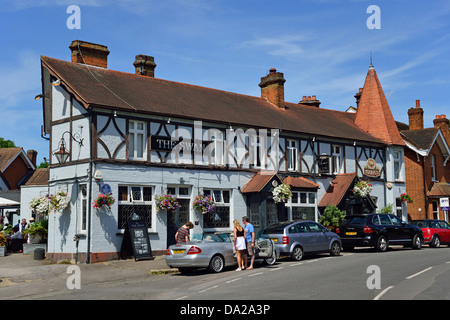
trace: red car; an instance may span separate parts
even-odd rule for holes
[[[435,248],[440,247],[440,245],[450,245],[450,225],[446,221],[442,220],[432,219],[427,220],[414,220],[410,223],[416,225],[422,229],[424,238],[424,243],[429,245]]]

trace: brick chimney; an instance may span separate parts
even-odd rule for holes
[[[436,115],[436,117],[433,121],[435,129],[436,128],[440,128],[447,143],[448,144],[450,145],[450,138],[449,125],[449,121],[446,117],[446,115]]]
[[[33,165],[35,167],[36,167],[37,155],[37,151],[33,150],[27,150],[27,156]]]
[[[155,70],[156,64],[154,61],[154,57],[149,56],[145,55],[136,55],[135,60],[133,64],[135,68],[135,74],[150,77],[154,77],[155,75]]]
[[[356,101],[356,108],[358,108],[362,93],[363,89],[364,88],[359,88],[358,94],[357,92],[354,97],[355,97]]]
[[[420,106],[420,100],[416,100],[416,106],[415,108],[411,108],[408,110],[409,122],[409,130],[415,130],[424,129],[423,113],[423,109]]]
[[[106,46],[87,42],[78,40],[74,40],[69,47],[72,53],[71,57],[71,61],[77,63],[95,66],[105,68],[107,68],[107,57],[110,53]]]
[[[309,105],[318,108],[321,103],[319,100],[317,100],[316,96],[303,96],[302,100],[298,103],[300,104]]]
[[[271,68],[267,76],[261,78],[261,81],[259,85],[261,88],[261,97],[267,99],[271,103],[280,108],[284,108],[284,85],[285,81],[283,73],[279,73],[275,68]]]

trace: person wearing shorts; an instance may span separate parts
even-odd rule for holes
[[[249,219],[246,215],[242,219],[242,220],[245,226],[245,231],[247,247],[247,253],[248,254],[244,255],[244,262],[246,267],[247,265],[247,255],[250,256],[250,266],[246,269],[249,270],[253,269],[253,265],[255,257],[254,251],[255,239],[255,234],[253,224],[249,223]]]

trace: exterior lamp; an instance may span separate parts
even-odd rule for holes
[[[65,145],[64,134],[68,133],[73,140],[78,143],[80,147],[83,146],[83,139],[81,139],[77,140],[69,131],[65,131],[62,135],[60,143],[60,146],[59,150],[53,153],[57,159],[57,160],[60,164],[64,164],[70,156],[70,151],[66,150]]]

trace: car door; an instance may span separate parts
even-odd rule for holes
[[[315,251],[315,242],[314,233],[311,232],[309,227],[307,223],[305,222],[301,222],[299,223],[294,225],[295,227],[296,233],[298,236],[297,241],[302,245],[304,253],[305,252],[311,252]]]
[[[450,225],[445,221],[439,221],[439,225],[441,226],[441,232],[442,234],[441,239],[441,243],[443,243],[450,244]]]
[[[393,225],[389,214],[380,214],[378,215],[381,228],[384,232],[389,242],[393,243],[397,242],[398,238],[398,227],[396,231],[396,226]]]
[[[412,229],[411,228],[408,224],[404,223],[403,223],[401,219],[394,215],[389,215],[389,217],[391,221],[393,232],[393,240],[394,238],[396,242],[408,242],[412,241],[413,235]]]
[[[325,233],[323,228],[320,224],[313,222],[307,222],[308,225],[312,235],[313,235],[314,247],[313,245],[314,251],[324,251],[328,250],[328,238]]]

